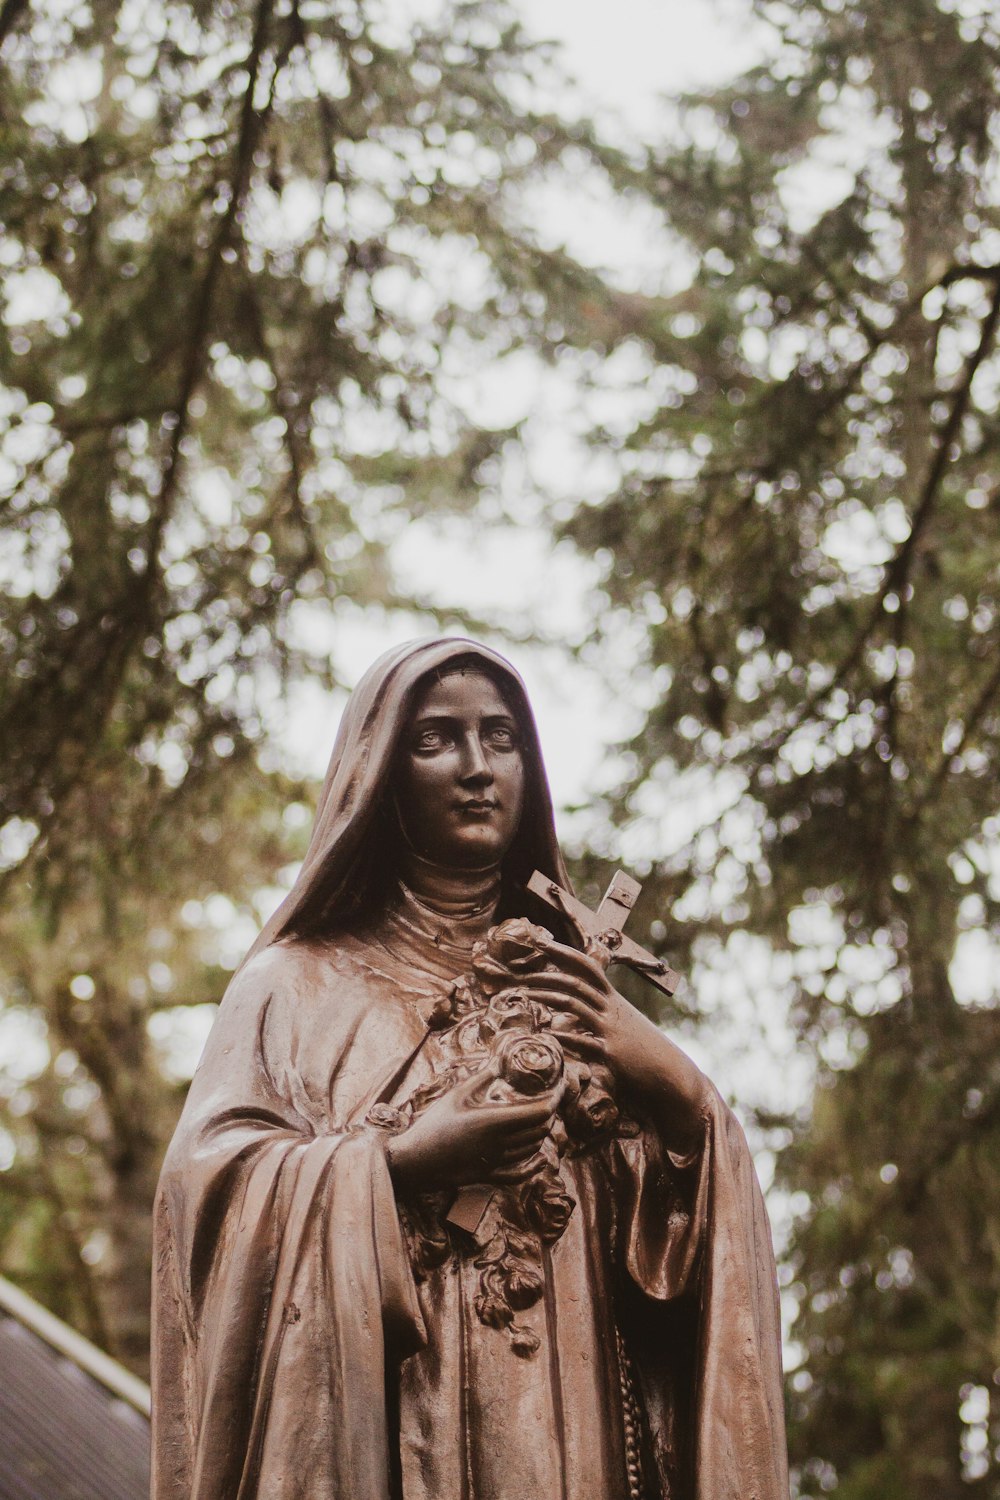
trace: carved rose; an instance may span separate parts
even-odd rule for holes
[[[604,1068],[595,1068],[577,1093],[565,1101],[565,1115],[568,1128],[581,1139],[588,1140],[611,1133],[619,1124],[620,1114],[617,1104],[610,1091],[612,1086],[611,1076]]]
[[[481,1029],[486,1041],[499,1031],[517,1028],[529,1032],[536,1032],[551,1025],[551,1013],[547,1007],[532,999],[523,989],[511,988],[492,995],[481,1021]]]
[[[575,1201],[565,1190],[561,1179],[555,1171],[540,1175],[528,1182],[523,1192],[523,1203],[528,1220],[538,1232],[545,1243],[551,1244],[558,1240],[565,1231],[575,1206]]]
[[[383,1103],[377,1103],[370,1108],[367,1115],[367,1123],[396,1134],[405,1129],[409,1123],[408,1115],[402,1111],[390,1105]]]
[[[547,961],[547,949],[553,940],[551,932],[522,918],[509,920],[492,929],[486,940],[487,952],[514,973],[532,972],[543,967]]]
[[[511,976],[541,971],[548,962],[547,950],[553,936],[545,929],[521,918],[507,920],[491,930],[473,951],[472,965],[475,978],[488,994],[508,985]]]
[[[542,1250],[562,1237],[575,1206],[563,1180],[560,1163],[565,1151],[588,1147],[611,1134],[635,1133],[630,1121],[620,1118],[610,1073],[563,1052],[561,1037],[578,1026],[577,1017],[553,1010],[533,997],[524,977],[550,968],[551,933],[524,919],[512,919],[491,930],[474,948],[469,972],[452,983],[429,1021],[438,1036],[427,1053],[434,1075],[415,1090],[400,1112],[377,1105],[368,1118],[389,1131],[417,1115],[443,1093],[469,1077],[481,1077],[486,1099],[510,1102],[543,1094],[564,1079],[566,1087],[549,1132],[516,1181],[497,1181],[472,1240],[479,1252],[474,1263],[481,1276],[475,1308],[482,1323],[505,1332],[513,1351],[528,1358],[540,1347],[536,1332],[514,1319],[540,1299],[544,1286]],[[446,1220],[448,1193],[423,1197],[408,1207],[404,1220],[415,1271],[421,1276],[453,1254],[468,1253],[468,1244],[456,1240]]]
[[[482,1053],[484,1042],[489,1042],[489,1037],[482,1037],[482,1017],[480,1013],[473,1012],[459,1020],[450,1033],[450,1051],[471,1057]]]
[[[524,1034],[512,1031],[502,1031],[497,1034],[491,1050],[499,1076],[519,1093],[530,1096],[540,1094],[554,1087],[562,1075],[564,1064],[562,1049],[556,1040],[542,1033]]]

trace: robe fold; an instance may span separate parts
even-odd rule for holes
[[[541,1340],[538,1352],[525,1359],[474,1313],[478,1273],[466,1254],[416,1281],[378,1130],[364,1122],[372,1103],[400,1101],[432,1075],[433,1045],[426,1016],[463,965],[458,954],[447,957],[409,928],[328,942],[285,941],[268,948],[241,972],[225,1000],[164,1167],[156,1206],[154,1500],[629,1500],[639,1486],[645,1500],[786,1500],[775,1281],[767,1222],[743,1134],[721,1100],[714,1099],[700,1152],[680,1158],[651,1131],[564,1159],[563,1172],[576,1205],[564,1235],[546,1253],[546,1294],[519,1317]],[[638,1414],[638,1435],[629,1429],[627,1407]]]

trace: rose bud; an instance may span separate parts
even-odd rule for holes
[[[508,986],[512,974],[535,972],[545,968],[547,961],[547,946],[552,940],[551,934],[526,920],[518,918],[505,921],[490,931],[485,939],[476,944],[472,956],[472,966],[476,981],[490,994]]]
[[[529,1221],[546,1243],[553,1243],[561,1237],[567,1226],[575,1206],[575,1201],[565,1190],[561,1178],[538,1175],[529,1182],[523,1192],[523,1204]]]
[[[460,977],[451,984],[446,996],[437,1002],[430,1014],[428,1024],[431,1029],[447,1029],[463,1017],[475,1011],[482,1002],[474,989],[465,977]]]
[[[490,956],[514,972],[529,972],[543,967],[547,961],[547,950],[552,941],[552,934],[545,929],[522,918],[508,919],[491,930],[486,939],[487,950]]]

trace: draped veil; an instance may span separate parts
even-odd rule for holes
[[[522,678],[502,656],[475,641],[457,638],[417,640],[385,652],[367,671],[349,698],[335,741],[303,866],[289,894],[266,924],[247,956],[248,960],[278,938],[319,928],[328,931],[344,925],[365,906],[366,891],[357,889],[358,866],[384,833],[385,796],[398,741],[417,693],[424,681],[459,663],[477,666],[499,684],[520,727],[526,776],[525,803],[518,834],[504,861],[504,890],[499,917],[514,898],[523,907],[522,889],[536,867],[569,889],[569,881],[556,836],[552,804],[535,721]]]

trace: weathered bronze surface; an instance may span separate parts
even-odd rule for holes
[[[574,901],[558,846],[537,736],[522,682],[502,657],[467,640],[416,642],[381,657],[355,691],[340,727],[303,871],[230,985],[164,1165],[156,1206],[153,1500],[787,1500],[775,1274],[765,1211],[741,1129],[699,1069],[609,984],[609,961],[626,960],[668,989],[675,977],[621,934],[634,891],[625,876],[595,914]]]

